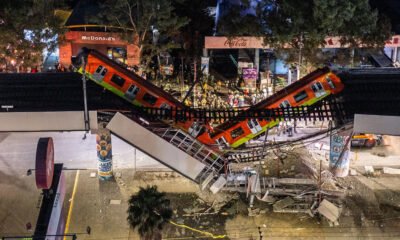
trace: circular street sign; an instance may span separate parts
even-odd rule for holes
[[[54,170],[54,147],[52,138],[40,138],[38,141],[36,155],[36,172],[35,170],[36,184],[37,188],[42,189],[49,189],[52,183]]]

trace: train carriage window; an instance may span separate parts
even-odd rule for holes
[[[332,80],[329,76],[326,76],[326,79],[329,86],[333,89],[335,89],[335,85]]]
[[[105,76],[105,74],[106,74],[108,70],[104,67],[101,65],[99,65],[95,72],[95,73],[100,74],[102,75],[100,76]]]
[[[234,139],[244,134],[244,132],[242,128],[243,127],[239,127],[235,129],[230,132],[232,138]]]
[[[102,76],[106,76],[104,75],[109,71],[105,68],[104,67],[101,73]]]
[[[126,80],[121,77],[115,74],[114,74],[112,78],[111,77],[111,82],[112,82],[119,86],[120,87],[122,87],[124,85],[125,81]]]
[[[150,94],[146,93],[145,93],[142,99],[144,100],[142,101],[144,101],[150,104],[150,105],[154,105],[158,99],[158,98]]]
[[[297,103],[307,98],[308,98],[308,96],[305,90],[302,91],[294,96],[294,99]]]
[[[100,73],[104,67],[100,65],[99,66],[96,70],[96,73]]]
[[[317,82],[311,85],[311,89],[315,92],[323,91],[324,90],[322,84],[319,82]]]
[[[128,90],[127,92],[129,92],[134,95],[136,96],[140,89],[136,86],[135,85],[131,85]]]
[[[291,106],[288,100],[284,100],[279,106],[281,108],[287,108]]]

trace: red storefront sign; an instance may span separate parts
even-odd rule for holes
[[[128,45],[128,41],[121,39],[121,38],[118,34],[114,33],[100,32],[85,32],[75,31],[65,32],[65,40],[70,41],[74,43],[78,43],[97,44],[106,44],[119,45],[123,46],[124,45]]]
[[[126,49],[127,54],[126,59],[128,65],[135,65],[139,64],[140,52],[138,46],[122,38],[120,34],[116,33],[103,32],[69,31],[64,34],[64,41],[61,42],[59,52],[59,62],[65,66],[69,66],[71,63],[71,57],[76,56],[79,52],[81,48],[85,47],[98,50],[100,52],[107,55],[108,49],[114,47],[118,47]]]
[[[205,39],[205,49],[245,49],[243,48],[251,49],[266,49],[271,48],[267,45],[264,45],[263,39],[259,37],[240,37],[230,38],[224,37],[207,36]],[[321,48],[347,48],[347,46],[340,43],[340,37],[326,37],[325,40],[325,45]],[[396,35],[386,42],[385,47],[400,47],[400,35]],[[286,47],[290,47],[288,44]],[[361,45],[358,47],[362,47]]]
[[[210,49],[234,49],[255,48],[268,48],[268,46],[264,46],[263,44],[263,40],[262,38],[252,37],[239,37],[235,38],[219,37],[205,37],[205,48]]]

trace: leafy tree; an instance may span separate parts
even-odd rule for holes
[[[187,24],[187,19],[183,17],[179,17],[175,14],[172,0],[105,0],[100,7],[102,10],[96,17],[102,24],[107,23],[121,28],[126,39],[138,46],[141,59],[147,66],[151,62],[152,58],[160,53],[179,45],[174,41],[179,34],[179,29]]]
[[[54,0],[15,0],[11,1],[2,1],[0,8],[0,68],[11,70],[15,70],[21,67],[35,66],[41,63],[43,50],[53,51],[58,42],[57,35],[63,31],[61,24],[62,20],[54,14],[54,10],[59,7],[64,7],[63,2]]]
[[[325,38],[329,36],[340,36],[340,40],[343,45],[348,45],[352,48],[359,46],[360,43],[366,47],[381,47],[390,36],[390,23],[386,17],[378,14],[377,9],[371,9],[368,0],[305,0],[301,1],[295,0],[266,0],[254,5],[254,1],[248,0],[244,0],[241,5],[233,6],[233,10],[226,16],[226,19],[238,19],[245,13],[244,9],[248,9],[252,5],[252,14],[244,18],[247,25],[255,25],[250,28],[242,25],[239,20],[223,21],[224,29],[228,35],[233,36],[238,34],[245,35],[261,36],[265,37],[265,43],[274,48],[292,55],[296,53],[298,57],[300,54],[306,59],[312,59],[318,48],[325,43]],[[289,46],[293,49],[287,50],[283,50]],[[295,62],[298,62],[299,56],[297,60],[291,59]]]
[[[283,47],[285,43],[290,45],[295,48],[300,48],[309,49],[316,48],[325,43],[324,39],[328,36],[341,36],[341,44],[349,44],[354,47],[361,43],[370,46],[382,46],[389,37],[390,33],[390,25],[385,17],[379,16],[377,10],[372,10],[369,5],[368,0],[354,0],[350,1],[340,0],[307,0],[303,1],[289,0],[283,0],[278,2],[271,12],[264,12],[263,18],[265,19],[269,29],[266,35],[266,42],[277,47]]]
[[[127,211],[128,215],[127,219],[129,224],[133,229],[137,228],[140,235],[142,239],[161,239],[161,231],[163,227],[169,220],[172,216],[172,210],[170,207],[170,201],[166,197],[165,193],[157,191],[157,186],[148,186],[145,188],[141,187],[139,191],[136,195],[132,195],[128,202],[129,206]]]

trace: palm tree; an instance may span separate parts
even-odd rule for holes
[[[166,198],[166,193],[157,191],[157,186],[148,186],[145,188],[141,187],[137,194],[131,196],[128,202],[129,206],[127,211],[128,215],[127,219],[129,224],[132,229],[138,229],[139,234],[142,239],[150,240],[153,239],[161,239],[161,231],[164,225],[169,221],[172,216],[173,211],[170,206],[170,200]]]

